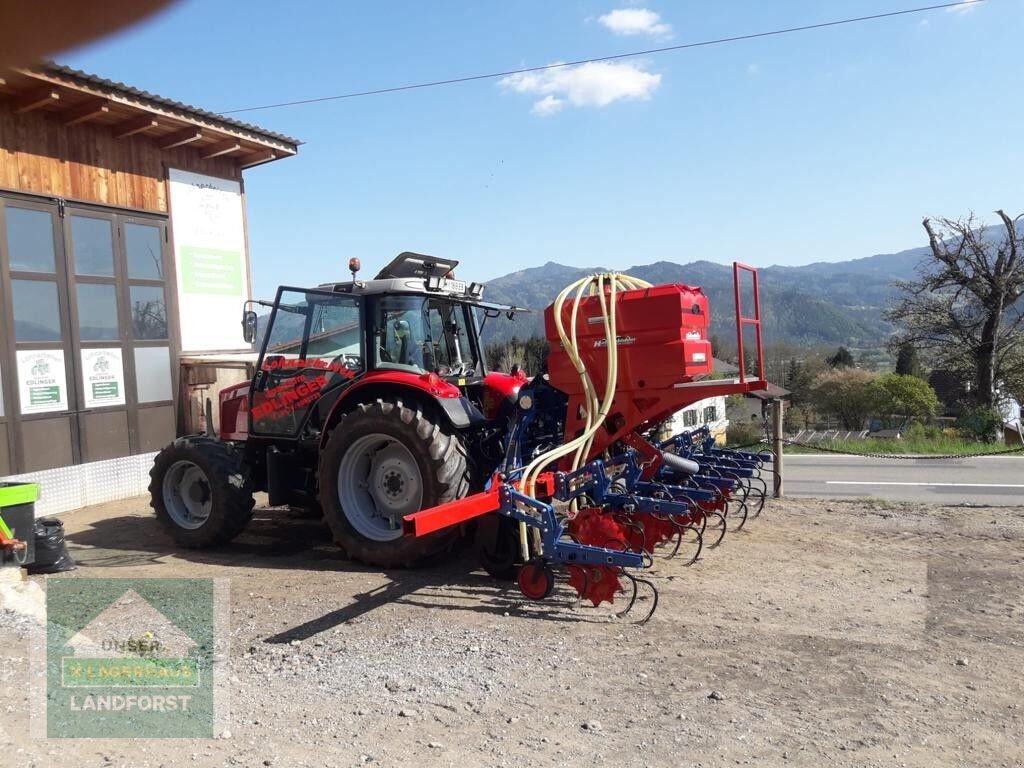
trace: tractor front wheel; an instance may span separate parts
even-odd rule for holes
[[[459,535],[455,528],[422,537],[402,536],[402,518],[411,513],[466,496],[470,487],[465,448],[460,437],[413,405],[379,399],[375,402],[361,404],[344,416],[332,432],[319,463],[319,500],[334,538],[351,559],[382,568],[412,567],[451,548]]]
[[[213,440],[186,438],[177,440],[159,453],[150,472],[151,505],[160,523],[178,545],[191,548],[203,548],[226,543],[240,533],[252,516],[254,501],[251,483],[243,472],[239,455],[229,444]]]

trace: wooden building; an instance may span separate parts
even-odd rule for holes
[[[0,71],[0,477],[48,471],[51,486],[105,479],[108,485],[147,467],[152,454],[174,437],[178,423],[178,366],[182,357],[244,349],[239,323],[242,302],[250,296],[250,274],[245,225],[243,170],[297,153],[297,140],[53,63]]]

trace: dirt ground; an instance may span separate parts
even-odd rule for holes
[[[867,501],[782,500],[691,567],[659,559],[650,576],[660,589],[660,606],[650,623],[639,627],[607,610],[578,607],[564,583],[547,603],[526,603],[511,585],[496,584],[465,559],[417,572],[381,572],[354,566],[338,556],[319,524],[261,510],[240,540],[220,551],[174,552],[140,499],[79,510],[63,517],[79,577],[223,576],[230,580],[230,724],[221,738],[206,740],[48,740],[28,738],[30,634],[16,621],[0,625],[4,659],[0,674],[0,724],[14,742],[4,753],[4,766],[344,766],[348,765],[493,766],[607,765],[612,766],[1024,766],[1024,508],[932,507]]]

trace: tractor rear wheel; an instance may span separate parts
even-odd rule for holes
[[[418,538],[402,536],[402,518],[408,514],[463,497],[469,492],[469,476],[465,446],[456,433],[434,420],[414,404],[379,399],[357,406],[336,425],[319,460],[319,500],[334,538],[351,559],[382,568],[411,567],[450,549],[459,536],[455,528]]]
[[[159,453],[150,472],[151,481],[149,487],[152,506],[160,523],[178,545],[191,548],[204,548],[226,543],[240,533],[253,515],[254,500],[251,482],[242,470],[241,458],[232,446],[219,440],[179,438]]]

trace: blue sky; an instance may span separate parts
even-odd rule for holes
[[[843,260],[923,245],[921,216],[1024,210],[1020,39],[1024,6],[1019,0],[991,0],[976,7],[625,60],[619,67],[472,83],[236,115],[305,141],[298,156],[246,172],[249,233],[256,292],[267,295],[280,282],[307,284],[342,278],[351,255],[373,270],[404,249],[461,259],[460,276],[483,280],[547,262],[623,268],[659,260],[742,260],[758,266]],[[215,111],[590,57],[912,7],[915,0],[747,0],[627,3],[591,0],[480,2],[291,2],[186,0],[145,24],[57,59],[64,63]]]

